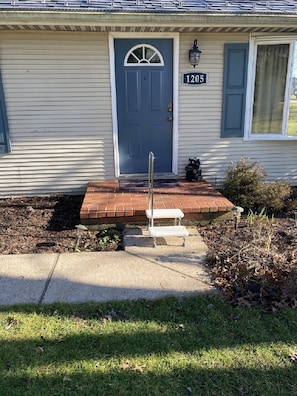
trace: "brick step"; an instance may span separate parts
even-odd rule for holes
[[[119,181],[89,182],[80,213],[81,223],[90,226],[99,226],[102,224],[144,224],[147,220],[146,211],[148,207],[147,190],[143,191],[142,190],[132,191],[125,189],[121,189]],[[167,186],[155,188],[154,201],[154,210],[166,210],[170,208],[179,208],[184,214],[183,221],[192,221],[199,222],[222,218],[233,218],[232,212],[233,204],[206,182],[189,182],[181,180],[176,180],[177,187]]]

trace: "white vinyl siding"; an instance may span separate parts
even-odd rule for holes
[[[87,182],[99,180],[110,180],[115,178],[115,169],[108,38],[108,33],[68,32],[17,32],[1,31],[0,36],[0,60],[12,149],[12,153],[0,153],[0,197],[60,193],[84,193]],[[221,126],[224,43],[249,43],[249,35],[241,33],[233,34],[198,33],[194,34],[180,34],[179,72],[178,157],[178,176],[185,179],[185,167],[190,156],[200,157],[204,179],[218,186],[225,176],[224,170],[233,162],[245,157],[265,167],[271,180],[287,179],[297,186],[297,141],[245,141],[241,138],[221,138]],[[196,38],[202,52],[200,62],[195,71],[208,73],[208,85],[188,86],[181,83],[182,72],[194,71],[188,61],[188,52]]]
[[[194,70],[208,73],[208,85],[188,86],[180,84],[179,91],[179,176],[186,177],[184,168],[188,161],[189,157],[196,156],[200,159],[204,178],[218,187],[225,176],[225,169],[242,157],[248,158],[252,161],[256,161],[267,170],[269,180],[289,180],[292,184],[297,185],[297,169],[296,165],[297,149],[297,142],[252,141],[244,142],[242,138],[220,138],[223,77],[224,43],[242,43],[249,42],[249,34],[195,34],[181,34],[180,39],[180,74],[193,70],[188,61],[188,50],[192,47],[194,39],[197,39],[199,48],[202,52],[199,65]]]
[[[12,148],[12,153],[0,155],[0,169],[1,175],[0,196],[26,195],[63,192],[70,193],[84,192],[86,185],[91,180],[114,179],[114,158],[111,117],[111,106],[108,47],[106,34],[69,32],[42,32],[30,33],[24,32],[10,33],[6,32],[0,34],[1,66],[6,101]]]

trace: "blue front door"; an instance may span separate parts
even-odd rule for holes
[[[150,151],[155,153],[155,172],[166,173],[172,172],[172,158],[173,112],[173,43],[171,39],[115,39],[115,59],[118,129],[118,140],[119,152],[120,174],[135,174],[148,173],[148,155]]]

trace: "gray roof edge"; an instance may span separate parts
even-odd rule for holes
[[[277,11],[267,12],[269,11],[261,12],[237,11],[217,11],[215,12],[207,10],[200,11],[192,10],[159,10],[142,10],[104,9],[88,8],[84,9],[78,8],[45,8],[41,9],[26,7],[13,8],[0,6],[0,13],[19,14],[29,13],[42,14],[69,14],[96,15],[100,14],[109,15],[119,14],[130,15],[159,15],[176,16],[185,15],[208,16],[213,17],[230,16],[234,17],[235,16],[254,18],[261,17],[273,17],[280,16],[284,17],[297,16],[297,7],[295,12],[285,12]]]
[[[222,14],[239,15],[293,15],[297,14],[297,1],[293,0],[0,0],[0,10],[43,12],[44,11],[61,12],[82,12],[87,11],[97,13],[105,12],[112,13],[125,13],[134,14],[139,13],[162,14],[174,13],[205,14],[218,15]]]
[[[250,26],[267,27],[297,27],[297,14],[291,15],[254,15],[239,14],[236,19],[232,14],[215,14],[175,13],[167,14],[155,13],[126,13],[118,12],[112,13],[103,11],[94,13],[86,10],[79,13],[58,11],[35,11],[31,12],[28,10],[14,12],[0,9],[0,26],[21,25],[63,25],[68,26],[72,25],[91,26],[152,26],[154,25],[167,27],[172,26],[179,27],[200,25],[205,27],[222,26],[239,26],[246,27]]]
[[[53,8],[47,7],[43,8],[31,7],[0,7],[0,12],[4,11],[9,13],[26,12],[31,12],[42,13],[46,12],[53,13],[70,13],[68,14],[76,13],[80,14],[89,13],[99,14],[103,13],[114,14],[118,14],[118,13],[135,15],[136,14],[162,14],[168,15],[172,14],[177,15],[183,14],[200,15],[209,15],[213,16],[218,15],[233,15],[231,16],[240,15],[246,15],[255,17],[258,16],[274,16],[279,15],[284,16],[297,15],[297,8],[293,11],[289,10],[285,11],[277,10],[254,11],[240,10],[233,11],[231,10],[215,10],[217,11],[203,10],[199,11],[195,10],[176,10],[172,9],[168,10],[164,9],[147,10],[137,9],[133,10],[121,9],[112,9],[84,8],[86,9],[78,8],[59,7]]]

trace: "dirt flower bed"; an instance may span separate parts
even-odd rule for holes
[[[83,196],[64,196],[58,196],[0,199],[0,254],[19,254],[65,252],[74,252],[77,241],[77,232],[76,225],[80,225],[80,219],[79,214]],[[121,240],[114,237],[113,231],[103,233],[91,231],[82,231],[77,250],[89,251],[108,250],[116,250],[120,248],[121,244]]]
[[[226,298],[234,305],[263,305],[269,310],[274,310],[284,306],[297,307],[297,226],[294,217],[287,216],[282,218],[270,219],[266,217],[255,218],[251,224],[246,218],[241,220],[236,231],[233,221],[201,227],[199,230],[209,249],[206,260],[206,265],[210,270],[214,283],[223,293]]]

